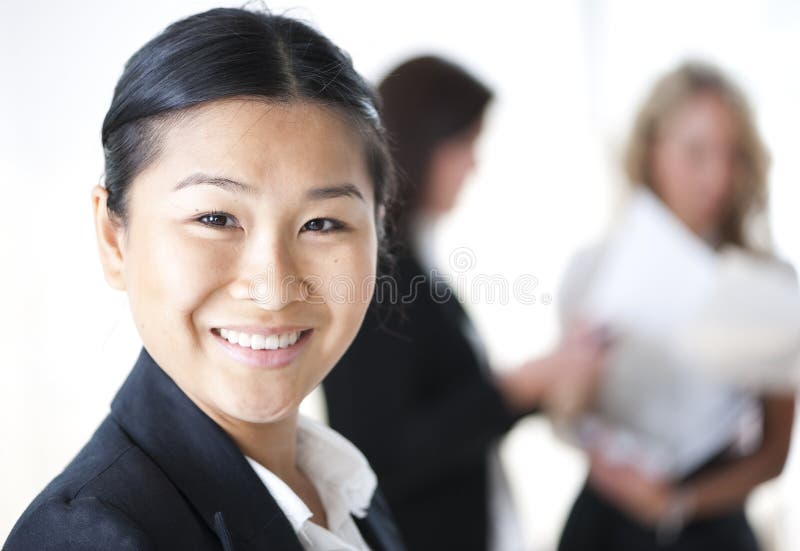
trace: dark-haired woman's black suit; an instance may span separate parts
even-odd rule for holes
[[[143,348],[133,369],[111,404],[111,411],[81,452],[33,501],[15,525],[3,549],[9,551],[68,551],[75,550],[130,551],[139,550],[188,551],[299,551],[303,549],[286,517],[229,436],[188,398]],[[375,550],[403,550],[382,495],[376,490],[366,518],[354,518],[366,542]]]
[[[489,535],[488,450],[521,416],[508,410],[488,374],[485,358],[471,347],[464,330],[469,320],[455,296],[435,292],[450,288],[440,285],[432,292],[431,281],[412,254],[399,257],[394,275],[400,296],[410,296],[411,289],[417,290],[412,301],[398,306],[372,304],[353,344],[323,383],[330,425],[360,447],[375,470],[404,541],[412,550],[486,550]]]

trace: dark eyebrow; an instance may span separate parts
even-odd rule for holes
[[[180,181],[172,190],[175,191],[191,186],[204,184],[216,186],[229,191],[238,192],[253,193],[254,189],[250,185],[227,178],[223,177],[216,177],[201,173],[194,173]]]
[[[308,199],[313,200],[327,199],[341,197],[353,197],[365,201],[365,200],[362,194],[356,186],[350,183],[346,183],[340,185],[311,189],[306,194]]]
[[[249,193],[255,193],[255,188],[247,184],[238,181],[223,177],[216,177],[201,173],[195,173],[178,182],[172,191],[177,191],[187,187],[204,184],[216,186],[229,191]],[[305,194],[309,200],[317,200],[341,197],[353,197],[365,201],[364,197],[357,187],[349,182],[344,184],[311,189]]]

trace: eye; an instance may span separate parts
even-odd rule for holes
[[[231,228],[236,226],[235,220],[232,216],[222,212],[213,211],[196,218],[197,221],[206,226],[222,228]]]
[[[307,231],[324,233],[344,229],[344,224],[337,220],[329,218],[316,218],[311,220],[310,220],[303,225],[301,232]]]

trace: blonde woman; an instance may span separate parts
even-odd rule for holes
[[[588,479],[573,507],[560,540],[559,551],[681,549],[758,550],[758,545],[744,513],[744,503],[753,488],[781,473],[788,452],[794,413],[794,396],[789,393],[758,396],[720,384],[711,388],[714,407],[701,407],[703,414],[690,422],[727,431],[732,437],[723,445],[710,450],[680,479],[654,479],[633,468],[616,465],[593,454]],[[761,140],[744,94],[720,70],[703,63],[686,63],[659,79],[636,118],[626,156],[626,172],[632,183],[650,188],[684,225],[714,248],[735,245],[779,263],[771,252],[763,231],[765,218],[769,157]],[[583,252],[574,258],[562,288],[564,318],[575,314],[602,250],[602,245]],[[646,398],[649,403],[657,403],[662,410],[674,412],[674,421],[691,408],[691,385],[709,387],[700,374],[689,382],[689,393],[667,385]],[[745,452],[736,444],[745,414],[761,410],[761,442]]]

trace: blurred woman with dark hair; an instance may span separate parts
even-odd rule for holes
[[[475,145],[481,131],[484,113],[494,94],[487,86],[452,63],[432,56],[414,58],[398,67],[378,86],[384,105],[384,120],[392,138],[394,156],[403,174],[405,187],[402,208],[396,221],[398,232],[402,238],[410,238],[412,218],[422,215],[444,214],[452,208],[465,178],[475,165]]]
[[[448,284],[436,275],[429,248],[431,224],[452,209],[464,181],[476,164],[475,149],[492,91],[457,65],[430,55],[410,60],[391,71],[378,88],[383,100],[383,115],[400,172],[403,203],[394,217],[399,238],[390,297],[384,296],[380,283],[358,336],[324,384],[330,425],[357,444],[377,473],[402,535],[411,550],[521,549],[523,543],[495,448],[496,443],[523,415],[536,411],[540,399],[562,395],[568,387],[578,393],[584,382],[592,378],[601,364],[605,345],[596,333],[577,325],[552,354],[494,375],[466,313]],[[385,308],[384,302],[399,299],[403,304],[395,308]]]

